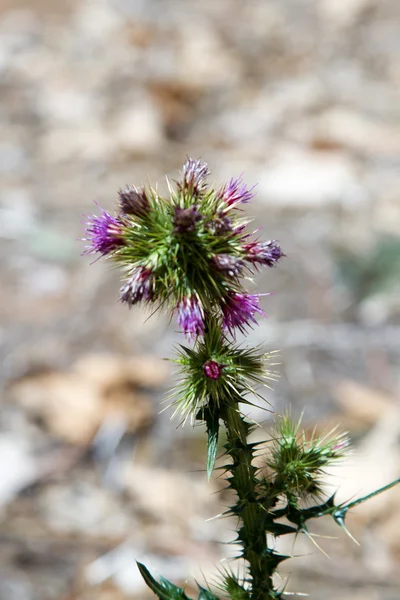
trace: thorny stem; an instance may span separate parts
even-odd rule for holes
[[[238,518],[241,524],[238,531],[238,541],[243,546],[242,557],[248,561],[252,593],[251,600],[268,600],[280,598],[274,590],[272,576],[277,565],[277,555],[268,547],[266,531],[266,524],[267,508],[258,501],[256,467],[252,464],[254,457],[252,445],[247,442],[250,426],[239,411],[237,403],[228,406],[223,417],[228,439],[227,452],[232,457],[232,463],[229,468],[231,474],[228,480],[231,488],[236,492],[238,499],[235,507],[232,511]]]

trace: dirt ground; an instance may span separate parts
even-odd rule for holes
[[[195,577],[212,576],[223,557],[231,556],[232,523],[223,520],[209,521],[228,501],[222,480],[205,481],[203,432],[171,421],[162,401],[172,382],[171,368],[162,358],[171,356],[179,335],[166,318],[118,304],[119,276],[105,264],[81,256],[84,215],[96,210],[94,200],[111,211],[119,187],[151,181],[165,188],[164,174],[174,180],[186,155],[208,160],[216,182],[241,174],[249,185],[257,184],[257,198],[250,211],[265,238],[279,239],[287,257],[280,267],[259,276],[257,290],[275,292],[262,303],[268,315],[250,334],[248,342],[279,350],[280,381],[265,395],[279,413],[289,405],[310,426],[323,430],[336,424],[350,432],[354,451],[347,464],[329,475],[340,500],[366,493],[400,476],[400,300],[400,200],[399,191],[400,123],[400,30],[397,0],[254,0],[245,3],[238,0],[130,0],[63,2],[0,0],[0,372],[2,403],[0,415],[0,600],[143,600],[149,596],[134,565],[136,559],[191,590]],[[330,559],[305,538],[284,548],[296,557],[285,565],[286,589],[326,600],[398,600],[400,596],[400,486],[354,511],[347,524],[359,547],[330,521],[315,524],[316,540]],[[269,429],[269,414],[259,408],[252,415]]]

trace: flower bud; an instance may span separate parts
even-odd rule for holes
[[[223,366],[213,360],[208,360],[204,365],[204,372],[207,377],[214,380],[218,379],[221,377]]]
[[[204,322],[202,310],[200,304],[195,296],[190,297],[186,296],[178,305],[176,309],[178,314],[177,317],[178,325],[189,338],[195,337],[204,333]]]
[[[202,218],[195,205],[185,208],[175,207],[175,213],[173,221],[174,227],[174,233],[179,233],[181,234],[195,231],[195,224]]]
[[[243,270],[244,266],[244,262],[240,259],[234,256],[227,254],[218,254],[213,257],[213,262],[219,271],[225,275],[232,277],[236,277],[240,276]]]
[[[222,187],[218,193],[218,197],[226,203],[228,207],[233,208],[238,204],[247,203],[254,197],[253,188],[249,189],[247,187],[242,180],[242,176],[235,178],[231,178],[229,182]]]
[[[202,195],[206,189],[207,185],[206,180],[210,173],[207,163],[199,160],[194,160],[188,157],[182,169],[183,181],[179,186],[182,191],[188,191],[197,195]]]
[[[262,264],[271,267],[275,266],[280,259],[285,256],[280,246],[276,240],[272,240],[264,242],[252,242],[243,246],[243,247],[247,254],[246,258],[249,262]]]
[[[123,224],[119,219],[112,216],[105,210],[101,209],[102,215],[90,215],[86,224],[86,236],[83,240],[89,242],[85,250],[85,254],[95,253],[99,253],[104,256],[114,251],[124,244],[123,233]]]
[[[131,186],[127,186],[118,192],[120,201],[119,201],[121,212],[128,215],[139,216],[143,216],[147,214],[150,208],[148,199],[144,190],[139,191],[135,188]]]
[[[154,275],[151,269],[143,267],[139,267],[134,273],[132,277],[120,288],[120,297],[121,301],[131,306],[143,300],[150,302],[154,299]]]
[[[223,321],[223,326],[232,334],[237,327],[242,333],[245,331],[245,327],[250,325],[250,322],[256,323],[254,315],[257,313],[264,315],[264,311],[259,306],[259,301],[260,295],[253,295],[242,293],[229,293],[224,299],[224,304],[222,305]]]

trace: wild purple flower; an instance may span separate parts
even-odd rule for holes
[[[227,254],[217,254],[213,256],[213,262],[219,271],[225,275],[232,277],[238,277],[242,273],[244,266],[244,262],[240,259],[234,256]]]
[[[218,197],[223,200],[224,200],[228,207],[233,207],[238,204],[247,203],[254,197],[253,188],[248,189],[246,185],[242,180],[242,174],[238,178],[231,178],[229,182],[222,187],[218,193]]]
[[[200,214],[197,210],[197,206],[193,205],[192,207],[186,208],[175,207],[175,213],[173,221],[174,227],[174,233],[182,233],[191,232],[195,230],[196,223],[202,219]]]
[[[200,194],[204,192],[207,185],[206,182],[206,178],[210,175],[210,171],[206,162],[203,162],[199,160],[194,160],[188,157],[187,157],[182,170],[183,181],[180,185],[181,189],[191,191]]]
[[[222,370],[224,365],[222,365],[213,360],[210,360],[205,363],[203,368],[204,372],[205,375],[209,378],[215,380],[220,378],[222,373]]]
[[[177,317],[178,325],[189,338],[195,337],[204,333],[204,322],[203,313],[199,302],[195,296],[190,297],[186,296],[181,300],[176,309],[178,314]]]
[[[139,267],[132,276],[120,289],[120,297],[121,301],[131,306],[143,300],[150,302],[154,299],[154,274],[152,270],[144,267]]]
[[[225,301],[222,305],[223,321],[223,327],[232,334],[237,327],[243,334],[246,326],[250,326],[250,322],[257,323],[254,315],[258,313],[265,316],[264,312],[259,306],[260,295],[253,295],[242,293],[237,293],[231,292],[225,297]]]
[[[86,225],[86,238],[82,238],[89,243],[86,247],[84,254],[99,253],[105,256],[124,244],[123,233],[123,226],[119,219],[112,216],[105,210],[101,209],[102,215],[89,215]]]
[[[264,242],[253,242],[243,245],[243,247],[247,254],[246,260],[253,263],[258,263],[272,267],[284,256],[285,256],[280,246],[276,240],[271,240]]]
[[[120,208],[123,213],[130,215],[139,216],[143,216],[147,214],[150,208],[149,201],[144,190],[139,191],[135,188],[131,186],[127,186],[118,192],[120,200]]]

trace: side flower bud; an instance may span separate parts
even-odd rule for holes
[[[246,326],[250,326],[251,322],[256,324],[255,314],[257,313],[265,316],[264,312],[259,306],[260,295],[253,295],[242,293],[229,293],[224,299],[224,303],[222,304],[223,322],[223,327],[232,334],[237,327],[243,334]]]
[[[275,266],[280,259],[285,256],[279,244],[276,240],[272,240],[264,242],[252,242],[244,245],[243,247],[246,252],[246,260],[254,264],[257,263],[271,267]]]
[[[119,205],[122,213],[139,217],[144,216],[148,213],[150,208],[149,201],[144,190],[139,191],[135,188],[131,186],[127,186],[118,192],[119,196]]]
[[[197,195],[202,195],[205,191],[207,187],[206,179],[210,175],[210,171],[206,162],[203,162],[199,160],[194,160],[188,157],[183,166],[182,173],[183,179],[182,183],[178,184],[182,191],[188,191]]]
[[[174,229],[174,233],[183,233],[194,232],[196,223],[200,221],[202,217],[197,210],[197,206],[193,205],[192,207],[186,208],[175,207],[175,213],[173,221]]]
[[[178,305],[176,309],[177,313],[177,318],[178,324],[184,334],[186,334],[189,338],[193,338],[204,333],[204,322],[203,313],[199,302],[195,296],[190,297],[186,296]]]
[[[124,244],[123,233],[123,224],[119,219],[112,216],[105,210],[101,209],[101,215],[89,215],[86,225],[86,237],[82,240],[89,242],[85,250],[84,254],[99,253],[104,256],[109,254]]]
[[[212,258],[213,262],[218,270],[225,275],[232,277],[236,277],[240,276],[243,271],[244,267],[244,262],[240,259],[234,256],[227,254],[217,254]]]
[[[318,436],[314,434],[307,436],[305,432],[300,430],[300,421],[296,423],[287,415],[280,418],[278,426],[278,434],[271,448],[271,455],[267,461],[268,467],[274,471],[276,479],[275,486],[292,501],[309,496],[320,497],[323,493],[324,469],[345,457],[348,452],[349,442],[346,433],[338,434],[334,431]]]
[[[233,208],[237,205],[250,202],[254,196],[253,189],[254,188],[248,189],[245,183],[243,183],[242,176],[235,178],[231,178],[228,183],[223,186],[218,193],[218,197],[226,203],[228,207]]]
[[[209,231],[215,235],[218,235],[234,231],[233,230],[232,221],[223,211],[219,211],[207,222],[206,226]]]
[[[154,274],[152,270],[144,267],[139,267],[134,273],[132,277],[120,288],[120,297],[121,301],[131,306],[143,300],[150,302],[154,299]]]

